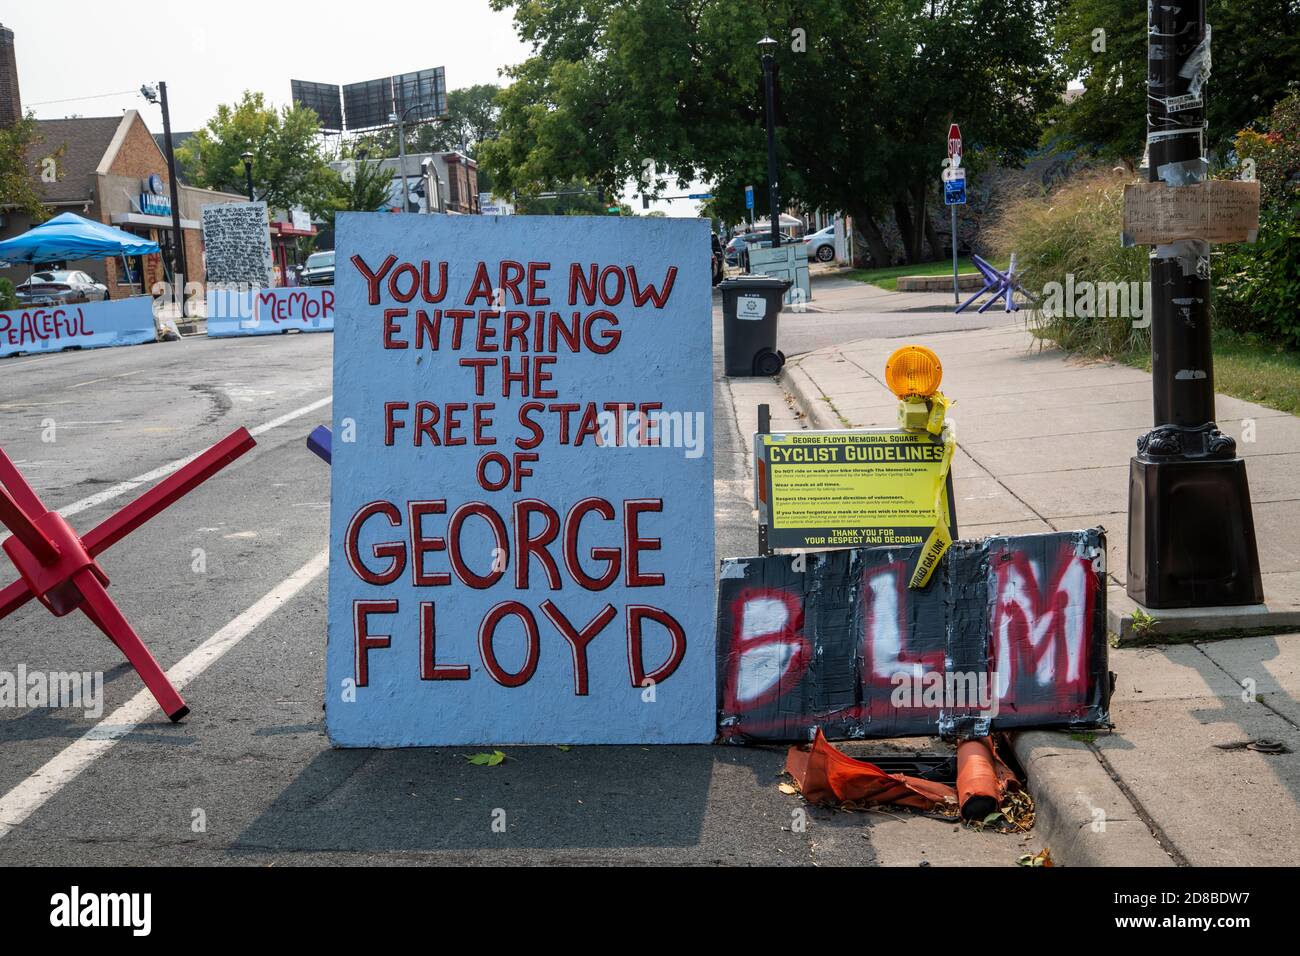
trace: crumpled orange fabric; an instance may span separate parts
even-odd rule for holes
[[[893,804],[925,811],[956,803],[957,795],[954,787],[901,774],[889,774],[870,762],[860,761],[843,754],[827,741],[819,728],[811,747],[805,750],[793,745],[787,755],[786,770],[794,779],[805,798],[812,803],[838,805],[846,803]]]

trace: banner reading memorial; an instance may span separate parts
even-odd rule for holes
[[[930,433],[894,430],[810,431],[787,434],[758,434],[755,439],[757,497],[761,520],[769,526],[769,547],[795,549],[918,545],[924,542],[936,525],[936,497],[947,514],[949,531],[955,536],[957,529],[943,439]]]

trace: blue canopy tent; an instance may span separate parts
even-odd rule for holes
[[[37,264],[72,260],[121,257],[125,273],[129,276],[131,271],[125,259],[129,256],[142,256],[161,252],[159,244],[108,225],[90,220],[72,213],[64,213],[45,222],[18,236],[0,243],[0,262]]]
[[[72,260],[146,255],[160,252],[159,244],[108,225],[90,220],[72,213],[64,213],[41,224],[21,235],[0,243],[0,261],[32,264]]]

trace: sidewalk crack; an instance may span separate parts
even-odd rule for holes
[[[1095,744],[1087,744],[1088,749],[1092,751],[1101,766],[1133,808],[1137,817],[1148,829],[1161,847],[1179,867],[1190,867],[1191,863],[1154,819],[1134,793],[1122,779]]]

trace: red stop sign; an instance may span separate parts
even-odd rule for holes
[[[954,123],[950,125],[948,136],[948,156],[950,160],[950,165],[959,165],[961,160],[962,150],[962,142],[961,133],[958,124]]]

